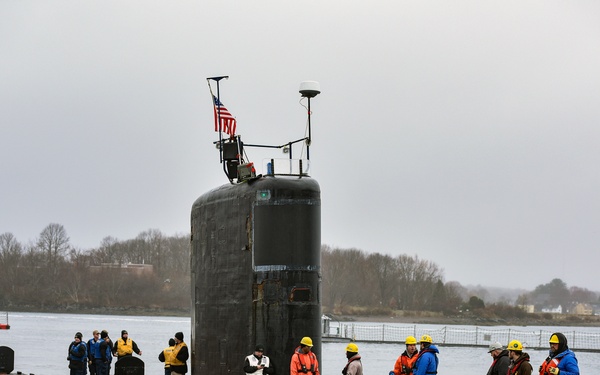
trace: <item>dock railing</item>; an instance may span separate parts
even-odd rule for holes
[[[573,331],[556,329],[552,330],[531,330],[514,328],[472,327],[444,326],[440,328],[428,328],[422,325],[373,324],[336,322],[330,325],[329,332],[324,333],[324,337],[329,338],[345,339],[360,342],[397,343],[403,343],[407,336],[419,337],[426,334],[432,337],[435,344],[445,346],[465,346],[486,347],[497,341],[506,346],[511,340],[519,340],[525,348],[536,349],[548,349],[548,340],[552,333],[560,331],[567,337],[569,349],[581,351],[600,352],[600,331],[592,332]]]

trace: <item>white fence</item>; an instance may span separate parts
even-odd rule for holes
[[[569,348],[574,350],[591,351],[600,351],[600,333],[597,328],[590,332],[562,330],[557,329],[553,331],[540,329],[536,330],[506,328],[468,327],[445,326],[438,328],[429,328],[425,326],[390,324],[376,324],[332,322],[329,327],[329,334],[325,333],[323,337],[331,337],[368,342],[380,342],[403,343],[407,336],[419,337],[426,334],[432,337],[435,344],[453,346],[487,346],[491,343],[497,341],[505,345],[515,339],[521,341],[525,348],[542,349],[548,348],[548,340],[552,333],[560,330],[567,338]]]

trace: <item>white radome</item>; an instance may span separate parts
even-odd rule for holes
[[[299,91],[303,97],[307,97],[310,98],[314,97],[319,94],[320,94],[320,86],[318,82],[314,81],[305,81],[300,84],[300,88]]]

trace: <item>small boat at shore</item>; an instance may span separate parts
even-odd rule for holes
[[[1,315],[5,315],[5,317],[4,321],[0,321],[0,330],[5,330],[10,329],[10,326],[8,320],[8,312],[6,312],[3,314],[0,313],[0,317]]]

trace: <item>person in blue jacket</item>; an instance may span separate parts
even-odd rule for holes
[[[94,356],[95,358],[97,375],[109,375],[112,359],[112,342],[108,336],[108,332],[106,330],[102,330],[100,337],[99,344],[95,346],[95,352]]]
[[[75,334],[74,341],[69,345],[68,355],[70,375],[85,375],[87,372],[87,348],[86,344],[82,340],[82,333],[78,332]]]
[[[413,375],[427,375],[437,374],[437,370],[439,362],[437,355],[439,352],[438,348],[432,344],[432,340],[431,336],[427,335],[423,335],[420,340],[420,347],[419,356],[416,361],[413,367]]]
[[[96,346],[99,346],[100,342],[100,332],[94,329],[92,338],[88,340],[87,344],[87,348],[89,365],[89,371],[90,375],[97,375],[96,368],[95,355],[96,351]]]
[[[559,332],[557,332],[552,334],[549,340],[550,348],[549,355],[540,367],[540,375],[580,375],[577,359],[575,355],[568,347],[565,335]]]

